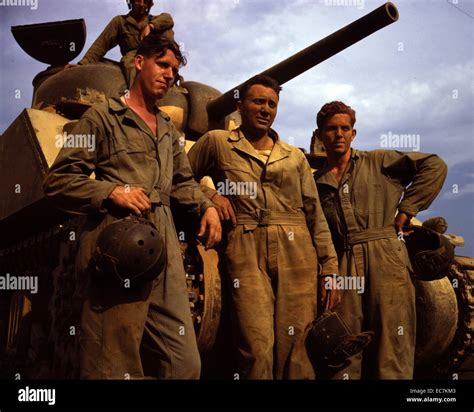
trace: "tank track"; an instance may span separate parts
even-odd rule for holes
[[[0,251],[0,265],[5,273],[34,274],[40,278],[40,292],[35,296],[25,292],[0,295],[0,300],[9,317],[15,317],[16,323],[13,329],[9,326],[9,333],[16,335],[12,347],[0,349],[0,378],[10,379],[16,377],[35,379],[74,379],[79,377],[79,349],[80,317],[83,299],[76,287],[75,260],[78,249],[78,238],[84,219],[80,217],[72,219],[45,232],[40,233],[7,249]],[[180,242],[186,276],[191,310],[196,331],[199,335],[204,317],[204,286],[203,263],[195,245]],[[32,310],[24,317],[19,313],[31,302]],[[17,314],[11,313],[14,307],[18,307]],[[70,233],[75,233],[75,239],[71,240]]]
[[[474,371],[472,365],[465,371],[465,365],[473,362],[474,356],[474,259],[457,255],[450,271],[447,276],[449,277],[456,295],[458,306],[458,327],[452,342],[446,352],[438,362],[434,365],[433,370],[434,374],[439,378],[456,380],[461,379],[474,379]]]

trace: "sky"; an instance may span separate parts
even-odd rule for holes
[[[435,216],[444,216],[449,223],[448,232],[465,237],[466,245],[455,252],[461,255],[474,256],[474,75],[474,0],[398,0],[399,21],[381,30],[283,85],[275,128],[284,140],[308,150],[317,112],[324,103],[334,100],[341,100],[353,107],[357,113],[355,149],[368,150],[388,148],[406,151],[415,150],[440,155],[449,166],[448,177],[441,192],[429,210],[419,214],[420,221]],[[169,12],[175,20],[175,38],[181,44],[189,63],[181,72],[185,79],[206,83],[224,92],[375,9],[385,2],[373,0],[156,0],[152,13]],[[84,18],[87,26],[87,38],[85,48],[74,62],[78,61],[113,16],[127,13],[126,0],[21,0],[31,6],[1,6],[10,0],[1,0],[0,4],[0,35],[3,40],[0,52],[0,134],[4,131],[24,108],[31,105],[32,88],[31,80],[47,66],[34,60],[21,50],[11,34],[10,27],[16,25]],[[401,147],[392,140],[389,148],[383,145],[389,136],[407,134],[410,145]],[[120,53],[117,47],[106,56],[119,61]]]

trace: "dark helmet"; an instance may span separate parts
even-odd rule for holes
[[[445,277],[449,270],[454,259],[454,247],[445,236],[426,227],[415,226],[407,228],[414,232],[405,238],[405,240],[413,271],[414,277],[418,280],[423,280],[427,281],[439,279]]]
[[[317,319],[310,324],[305,343],[308,355],[315,366],[316,371],[326,371],[331,369],[336,370],[345,367],[350,364],[349,358],[363,350],[371,341],[374,334],[369,331],[354,335],[337,312],[326,311]]]
[[[166,262],[166,250],[163,237],[152,222],[138,217],[128,217],[112,223],[104,228],[99,235],[95,251],[93,255],[93,262],[97,274],[103,278],[123,286],[126,279],[130,280],[131,286],[154,280],[162,271]]]

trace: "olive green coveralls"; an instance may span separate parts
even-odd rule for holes
[[[339,184],[326,166],[314,174],[322,205],[339,258],[339,273],[343,276],[364,276],[364,294],[354,289],[342,290],[342,302],[335,308],[355,334],[369,329],[375,332],[375,339],[364,352],[351,358],[352,364],[336,374],[335,378],[350,379],[368,378],[381,379],[411,379],[413,375],[416,329],[415,289],[409,272],[411,268],[405,245],[398,237],[394,225],[394,218],[397,211],[413,216],[429,207],[441,189],[447,173],[446,164],[434,154],[380,150],[372,151],[361,151],[352,149],[350,165]]]
[[[275,143],[266,164],[239,128],[231,132],[222,130],[212,131],[201,137],[187,153],[197,180],[207,175],[211,177],[220,193],[228,197],[236,213],[238,224],[228,232],[225,260],[231,297],[232,320],[237,351],[237,366],[240,379],[314,379],[314,372],[307,355],[303,340],[305,328],[315,317],[318,260],[324,273],[334,273],[337,269],[337,258],[330,237],[330,233],[322,211],[310,167],[303,153],[298,149],[281,141],[275,131],[270,132]],[[242,190],[232,195],[232,183],[251,184],[255,190]],[[225,190],[225,183],[230,190]]]
[[[87,214],[87,222],[81,234],[76,266],[78,288],[85,289],[80,338],[80,373],[82,378],[111,378],[115,379],[152,377],[178,379],[197,379],[200,375],[200,360],[191,316],[183,264],[170,207],[170,196],[199,215],[213,204],[201,191],[193,176],[181,139],[169,117],[157,109],[157,137],[153,134],[144,121],[118,99],[111,99],[105,103],[89,109],[74,127],[71,134],[90,134],[95,136],[96,148],[90,152],[87,148],[62,148],[47,176],[44,185],[45,194],[58,206],[71,213]],[[153,205],[149,218],[164,237],[167,254],[167,263],[164,270],[155,281],[143,290],[129,290],[96,283],[89,267],[98,236],[104,227],[127,214],[110,206],[106,200],[116,185],[144,188]],[[88,178],[94,171],[97,179]]]
[[[134,60],[137,48],[140,43],[140,34],[147,25],[152,24],[155,32],[159,33],[170,39],[174,39],[173,27],[174,23],[171,15],[167,13],[162,13],[157,16],[148,15],[142,21],[138,22],[129,14],[124,16],[120,15],[113,18],[94,42],[85,55],[79,62],[80,65],[100,62],[107,52],[118,44],[122,55],[121,64],[129,88],[132,84],[136,74]]]

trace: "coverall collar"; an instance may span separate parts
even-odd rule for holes
[[[325,184],[334,188],[337,189],[345,183],[349,179],[352,174],[356,162],[359,158],[358,150],[351,148],[351,154],[350,163],[346,172],[340,182],[338,183],[336,179],[329,171],[329,165],[327,159],[325,162],[321,170],[317,174],[317,184]]]
[[[240,127],[239,128],[232,130],[229,136],[228,140],[236,150],[243,152],[252,157],[261,163],[265,163],[258,154],[256,150],[245,136]],[[271,153],[266,163],[267,165],[283,159],[287,157],[291,154],[291,150],[287,148],[285,143],[280,140],[278,133],[274,130],[270,128],[269,135],[274,142],[274,144]]]
[[[157,132],[158,136],[156,137],[148,126],[143,119],[131,109],[123,103],[121,99],[116,97],[112,97],[114,98],[109,99],[109,109],[113,112],[127,120],[131,121],[136,124],[137,127],[145,133],[152,139],[155,144],[160,141],[166,133],[166,122],[170,120],[170,117],[159,109],[158,105],[155,105],[156,118],[157,122]]]

